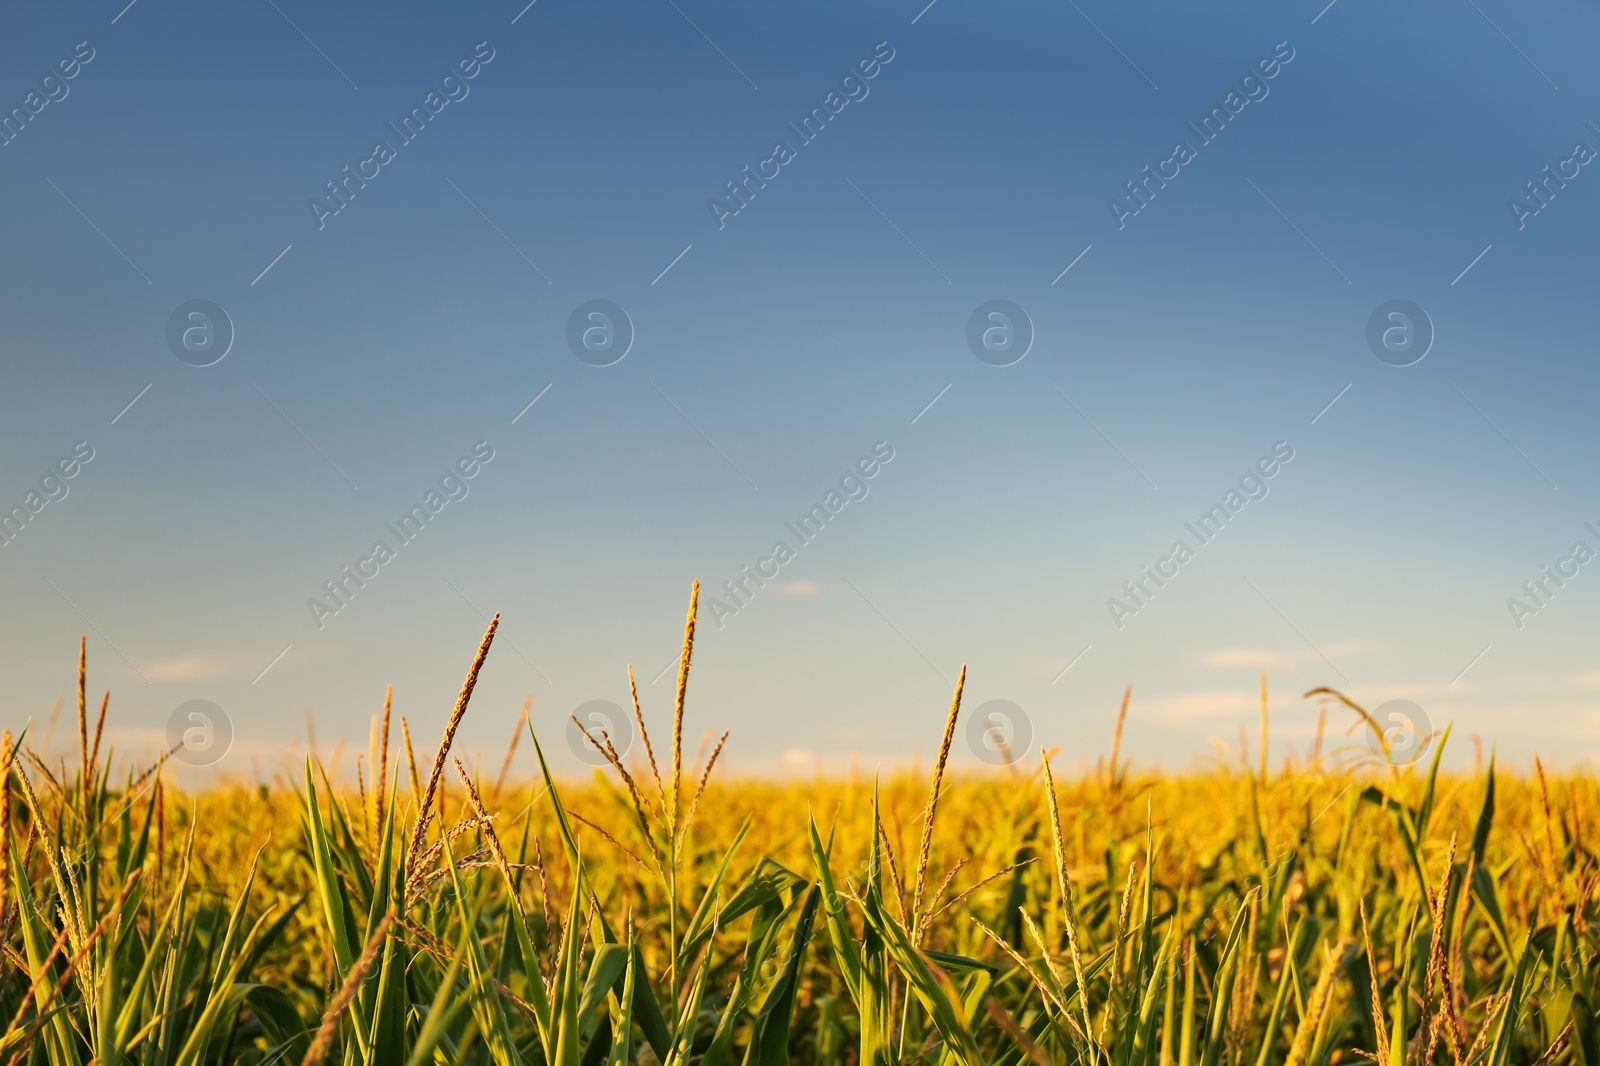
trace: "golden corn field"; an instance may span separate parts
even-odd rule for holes
[[[158,766],[113,766],[80,681],[77,766],[34,751],[27,729],[5,739],[3,871],[0,875],[0,1062],[45,1066],[244,1063],[732,1066],[903,1063],[1110,1066],[1320,1066],[1368,1060],[1388,1066],[1598,1066],[1594,844],[1600,792],[1587,776],[1440,773],[1436,738],[1432,762],[1349,769],[1327,759],[1141,776],[1112,758],[1098,774],[1058,780],[1044,751],[987,776],[945,773],[965,675],[945,717],[937,762],[926,772],[874,780],[732,781],[711,774],[723,744],[685,766],[683,733],[695,618],[691,600],[670,734],[587,781],[539,780],[472,773],[450,750],[499,620],[485,634],[436,751],[413,751],[409,722],[392,741],[386,705],[364,774],[341,784],[310,759],[297,780],[180,793]],[[1346,701],[1333,707],[1382,738],[1367,712]]]

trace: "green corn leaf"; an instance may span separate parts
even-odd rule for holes
[[[216,986],[188,1031],[187,1038],[177,1056],[173,1061],[173,1066],[197,1066],[229,1000],[228,994],[245,961],[245,952],[241,954],[230,966],[220,983]],[[254,940],[269,917],[264,913],[251,931],[250,940]]]
[[[312,778],[312,764],[308,757],[304,777],[306,793],[304,805],[316,888],[330,933],[337,974],[341,982],[364,946],[356,941],[352,911],[342,881],[335,869],[331,854],[332,847],[323,823],[315,784]]]
[[[920,953],[930,961],[948,972],[958,973],[984,972],[992,977],[1001,973],[1001,967],[988,962],[967,956],[948,952],[929,949],[919,949]]]
[[[1240,950],[1248,911],[1249,896],[1236,912],[1213,982],[1213,993],[1207,1023],[1207,1035],[1202,1060],[1203,1066],[1218,1066],[1223,1052],[1235,968]]]
[[[1272,1066],[1272,1058],[1277,1039],[1278,1031],[1284,1017],[1291,989],[1296,978],[1295,958],[1310,927],[1310,920],[1302,919],[1296,926],[1286,945],[1278,987],[1265,1028],[1263,1040],[1257,1056],[1255,1066]]]
[[[580,1001],[578,953],[581,947],[582,920],[584,899],[584,883],[580,869],[573,887],[558,955],[551,995],[555,1053],[550,1061],[550,1066],[577,1066],[579,1061],[580,1039],[578,1016]]]
[[[471,981],[466,989],[456,988],[457,981],[467,959],[477,915],[474,909],[468,922],[464,922],[455,952],[445,973],[440,981],[417,1038],[404,1066],[429,1066],[434,1060],[435,1053],[442,1043],[446,1043],[448,1034],[461,1012],[478,999],[487,980],[486,973]]]
[[[816,827],[814,816],[808,815],[808,828],[812,855],[823,897],[822,907],[834,955],[843,980],[853,1000],[860,1006],[862,1002],[862,946],[857,938],[844,901],[837,891],[828,856]],[[863,1048],[867,1038],[863,1032]],[[866,1022],[863,1008],[863,1027]]]
[[[409,1001],[406,974],[412,955],[398,937],[390,936],[383,939],[376,988],[366,985],[359,995],[368,1018],[365,1066],[402,1066]],[[375,887],[363,940],[364,944],[372,938],[386,915],[405,913],[405,880],[403,864],[396,858],[393,805],[385,803],[390,810],[384,815],[377,866],[373,881]]]
[[[595,950],[588,977],[584,985],[577,1016],[580,1033],[586,1039],[590,1038],[598,1026],[599,1013],[607,995],[612,992],[619,978],[625,978],[625,970],[629,961],[627,947],[619,944],[601,944]]]
[[[1166,1005],[1159,988],[1165,973],[1165,957],[1171,941],[1170,934],[1161,941],[1151,962],[1150,972],[1141,992],[1139,1007],[1132,1045],[1127,1060],[1127,1066],[1153,1066],[1158,1050],[1155,1039],[1158,1004]]]
[[[814,886],[807,892],[782,973],[775,983],[754,1021],[744,1061],[745,1066],[788,1066],[788,1044],[790,1023],[806,952],[813,935],[814,922],[821,896],[821,888]]]
[[[630,1001],[630,1007],[634,1016],[633,1021],[639,1026],[658,1061],[664,1060],[670,1049],[671,1035],[667,1027],[665,1015],[661,1008],[649,983],[647,971],[640,948],[635,943],[630,953],[631,967],[635,974],[634,991]]]
[[[1507,1066],[1515,1046],[1519,1029],[1519,1019],[1529,992],[1529,974],[1537,953],[1529,937],[1524,940],[1514,972],[1510,978],[1506,1004],[1499,1015],[1489,1053],[1485,1061],[1488,1066]]]
[[[1453,727],[1453,723],[1446,727],[1436,743],[1426,780],[1423,795],[1419,803],[1416,824],[1419,837],[1425,837],[1430,823],[1433,811],[1437,778],[1442,755]]]
[[[994,982],[996,968],[986,967],[968,971],[961,995],[962,1012],[968,1030],[975,1032],[987,1014],[984,1003]],[[947,1046],[939,1058],[939,1066],[958,1066],[960,1059],[956,1052]],[[932,952],[923,951],[931,958]]]
[[[167,943],[168,932],[181,913],[187,894],[180,888],[173,896],[159,923],[150,936],[145,958],[124,998],[115,1028],[113,1053],[125,1054],[130,1048],[147,991],[151,986],[157,967],[163,960],[172,961],[172,956],[159,950]]]
[[[908,934],[887,911],[876,894],[870,894],[863,909],[865,919],[884,945],[883,950],[893,961],[898,971],[915,994],[945,1041],[947,1048],[966,1066],[981,1066],[983,1059],[960,1011],[952,1004],[944,986],[937,980],[926,959],[912,944]]]
[[[1471,889],[1473,895],[1487,919],[1491,930],[1505,958],[1510,959],[1512,955],[1509,933],[1499,899],[1494,872],[1482,865],[1474,867]]]
[[[1492,753],[1485,776],[1484,790],[1478,820],[1476,824],[1472,841],[1471,853],[1480,869],[1485,865],[1485,852],[1489,835],[1492,830],[1495,810],[1495,758]]]
[[[678,952],[677,967],[681,973],[702,941],[711,935],[710,929],[717,902],[717,897],[733,856],[749,829],[751,821],[747,815],[730,844],[721,857],[703,893],[700,903],[682,935]]]
[[[21,864],[17,847],[6,848],[11,860],[11,881],[17,896],[16,905],[36,1006],[41,1011],[49,1011],[54,982],[45,971],[45,961],[56,941],[38,912],[31,885]],[[50,1066],[81,1066],[76,1039],[67,1012],[50,1012],[49,1021],[42,1027],[44,1051]]]
[[[629,1066],[633,1062],[632,1045],[632,1008],[637,970],[635,964],[636,950],[630,933],[629,940],[625,948],[626,964],[621,995],[617,999],[616,1013],[613,1018],[611,1046],[607,1066]]]
[[[469,977],[478,990],[470,999],[473,1018],[483,1035],[495,1066],[521,1066],[522,1058],[515,1045],[504,1001],[492,982],[492,968],[488,963],[482,941],[475,935],[469,935],[467,961]],[[450,873],[457,915],[463,928],[470,933],[476,933],[477,909],[469,913],[467,902],[468,894],[462,882],[452,854],[448,834],[442,838],[441,860]],[[576,1066],[576,1046],[570,1064],[559,1058],[552,1066]],[[576,996],[573,995],[570,1009],[574,1020],[576,1016]],[[576,890],[573,895],[575,908],[581,896]],[[575,970],[575,963],[569,962],[569,968]]]
[[[753,996],[760,968],[772,951],[782,922],[796,897],[793,893],[783,894],[774,891],[764,896],[746,934],[746,946],[733,987],[710,1043],[699,1066],[721,1066],[730,1058],[735,1031],[745,1016],[747,1005]]]
[[[1571,1014],[1574,1027],[1578,1066],[1600,1066],[1600,1032],[1597,1032],[1596,1009],[1591,1004],[1588,998],[1581,994],[1575,994],[1572,999]]]
[[[231,991],[232,1002],[224,1013],[228,1015],[242,1006],[249,1009],[285,1063],[297,1063],[303,1060],[314,1035],[307,1029],[294,1003],[282,989],[264,984],[236,984]]]
[[[244,883],[231,911],[220,949],[216,952],[216,965],[210,995],[215,996],[224,977],[225,968],[231,965],[236,946],[235,942],[240,932],[249,898],[256,876],[260,854],[258,850],[247,871]]]
[[[700,956],[691,988],[674,1026],[673,1046],[663,1066],[685,1066],[689,1063],[697,1030],[700,1007],[710,970],[709,951]]]

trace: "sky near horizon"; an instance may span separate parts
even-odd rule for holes
[[[1322,685],[1374,708],[1407,699],[1433,730],[1455,723],[1447,762],[1470,757],[1469,733],[1506,758],[1580,764],[1600,746],[1600,475],[1595,468],[1594,242],[1600,209],[1600,73],[1591,60],[1600,14],[1585,5],[1349,1],[1210,5],[935,1],[737,5],[701,0],[308,6],[285,0],[228,5],[118,0],[27,8],[0,41],[0,354],[0,553],[6,729],[73,707],[78,634],[88,633],[91,700],[111,688],[110,735],[125,751],[153,751],[190,700],[220,707],[233,737],[219,767],[245,772],[317,737],[363,744],[387,683],[422,747],[437,736],[490,614],[503,621],[460,736],[466,748],[501,751],[526,693],[545,750],[572,771],[566,716],[598,699],[627,707],[629,662],[654,729],[669,729],[674,666],[691,580],[703,589],[686,733],[730,729],[729,764],[752,772],[895,763],[933,750],[963,662],[969,720],[1007,701],[1014,738],[1086,765],[1106,751],[1124,685],[1133,685],[1123,753],[1177,767],[1258,733],[1258,673],[1268,672],[1273,761],[1311,744]],[[963,725],[957,760],[995,761]],[[1329,746],[1348,743],[1349,712],[1329,710]]]

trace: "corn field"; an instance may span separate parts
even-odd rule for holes
[[[713,773],[727,734],[685,765],[684,732],[696,609],[691,598],[668,741],[653,746],[634,692],[643,750],[628,762],[603,732],[589,737],[610,765],[590,781],[557,780],[523,717],[542,775],[532,782],[471,770],[450,752],[499,619],[485,633],[436,750],[418,762],[407,721],[392,743],[387,700],[353,784],[310,758],[295,779],[182,793],[161,765],[114,767],[88,703],[80,653],[77,766],[34,750],[26,728],[4,736],[0,873],[0,1061],[33,1066],[238,1064],[664,1066],[937,1064],[941,1066],[1327,1066],[1365,1060],[1389,1066],[1598,1066],[1594,841],[1600,793],[1589,776],[1440,771],[1449,731],[1433,739],[1431,763],[1348,767],[1333,757],[1140,775],[1113,757],[1096,772],[1057,780],[1045,750],[989,775],[946,773],[966,674],[957,683],[931,773],[803,782],[728,779]],[[1333,709],[1382,739],[1370,714],[1338,693],[1321,693]]]

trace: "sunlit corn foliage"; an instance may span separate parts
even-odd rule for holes
[[[930,736],[945,721],[932,773],[814,782],[726,780],[711,773],[726,735],[686,763],[683,732],[695,617],[691,600],[670,731],[624,760],[603,733],[590,738],[611,765],[590,781],[556,781],[522,716],[542,774],[532,783],[462,764],[450,751],[496,629],[485,633],[437,749],[417,760],[406,721],[392,743],[387,702],[357,775],[340,779],[312,758],[291,780],[180,793],[160,766],[114,766],[80,684],[77,762],[44,756],[25,727],[5,736],[3,874],[0,878],[0,1061],[38,1066],[234,1063],[728,1066],[735,1063],[1142,1066],[1315,1066],[1370,1060],[1388,1066],[1600,1066],[1596,1027],[1595,830],[1600,796],[1591,777],[1438,772],[1448,733],[1432,739],[1433,762],[1351,768],[1331,753],[1277,766],[1220,764],[1181,774],[1134,774],[1114,756],[1091,775],[1056,780],[1047,750],[987,777],[945,773],[965,672],[949,709],[930,708]],[[1388,749],[1375,721],[1339,693],[1313,694]]]

